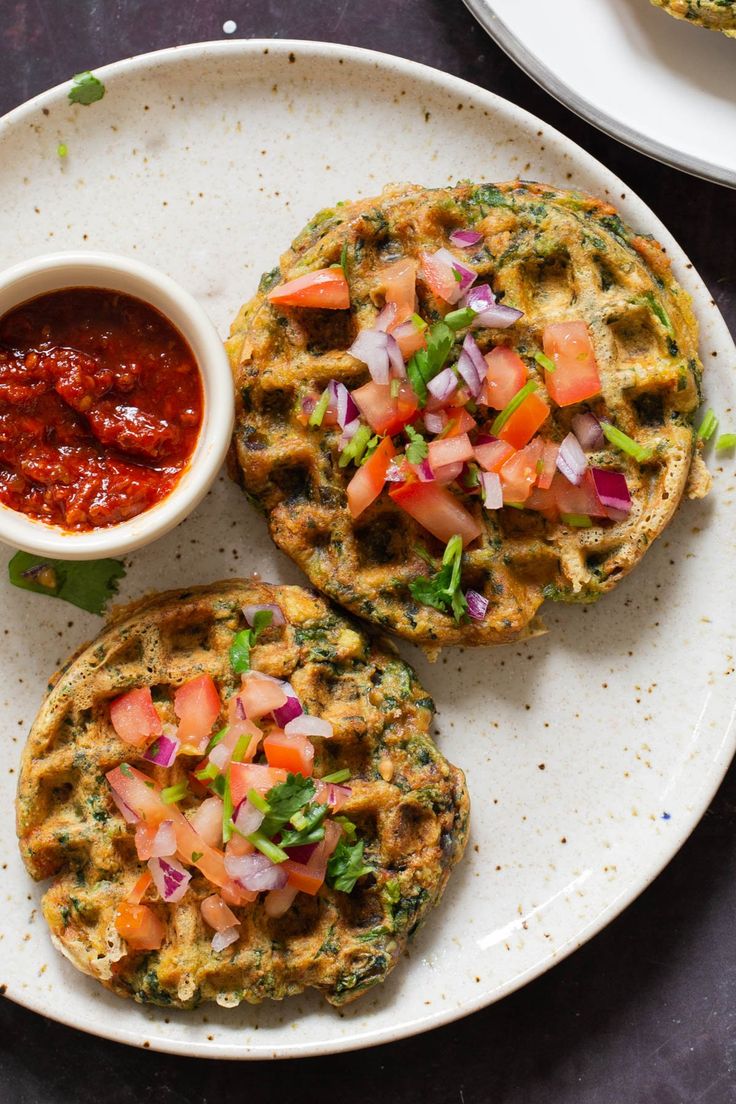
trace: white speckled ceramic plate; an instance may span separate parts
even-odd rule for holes
[[[644,0],[564,0],[563,4],[540,0],[464,0],[477,19],[525,72],[574,112],[626,144],[661,161],[710,180],[736,188],[736,41],[716,32],[673,18]]]
[[[434,666],[404,647],[439,704],[438,739],[445,754],[466,769],[473,800],[472,842],[445,898],[386,985],[338,1013],[312,995],[269,1006],[173,1012],[121,1001],[75,971],[52,947],[37,908],[40,894],[21,867],[13,832],[13,800],[20,749],[50,671],[67,653],[98,630],[101,622],[68,606],[14,589],[0,580],[1,738],[3,742],[0,895],[0,979],[11,998],[60,1021],[128,1043],[185,1054],[250,1058],[325,1053],[393,1040],[455,1019],[503,996],[553,965],[604,926],[647,885],[681,845],[703,812],[734,751],[733,600],[734,581],[733,460],[707,503],[688,504],[634,574],[596,607],[548,608],[549,635],[521,646],[466,653],[450,651]],[[518,175],[589,190],[616,201],[631,224],[660,237],[672,254],[678,275],[694,296],[702,328],[709,400],[727,421],[734,406],[734,347],[710,296],[664,227],[624,185],[572,143],[522,110],[469,84],[405,61],[343,47],[311,43],[233,42],[185,47],[116,64],[104,70],[105,100],[86,108],[70,107],[60,87],[19,108],[0,124],[0,237],[3,265],[43,250],[88,246],[136,255],[176,276],[204,303],[222,330],[291,237],[316,209],[344,197],[376,193],[386,181],[410,180],[436,185],[462,178],[501,180]],[[261,519],[224,475],[194,516],[168,537],[132,557],[122,597],[256,570],[269,579],[300,582],[298,571],[273,549]],[[60,139],[70,152],[62,163],[55,152]]]

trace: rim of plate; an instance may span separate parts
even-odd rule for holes
[[[506,25],[490,6],[489,0],[463,0],[466,6],[481,26],[526,74],[561,103],[598,129],[637,151],[670,166],[706,180],[736,189],[736,175],[718,165],[675,149],[630,127],[607,113],[599,110],[589,101],[581,96],[538,59]]]
[[[58,1017],[34,1000],[24,1000],[22,993],[6,993],[9,998],[28,1009],[89,1034],[131,1045],[177,1055],[217,1059],[254,1060],[322,1056],[395,1042],[456,1021],[490,1005],[535,980],[601,931],[647,888],[675,856],[700,821],[721,782],[736,750],[736,724],[730,726],[711,761],[711,771],[699,792],[693,793],[690,815],[672,835],[671,842],[656,863],[633,879],[596,917],[555,948],[548,958],[519,973],[492,991],[468,999],[460,1006],[419,1016],[390,1029],[357,1030],[353,1036],[322,1042],[270,1045],[267,1053],[227,1043],[203,1043],[160,1038],[142,1022],[140,1030],[118,1030],[91,1013],[88,1021]],[[697,271],[663,224],[639,196],[604,165],[561,132],[518,105],[472,83],[417,62],[380,52],[348,45],[296,39],[247,39],[205,42],[172,47],[120,60],[94,70],[104,78],[130,74],[167,63],[260,53],[265,49],[276,56],[298,51],[314,60],[341,58],[364,65],[377,66],[438,89],[472,98],[491,111],[503,110],[525,127],[544,128],[546,137],[565,146],[579,164],[605,178],[605,186],[617,194],[624,188],[628,198],[639,205],[647,224],[682,269],[689,266],[683,277],[695,301],[715,312],[715,324],[721,328],[723,342],[732,342],[728,329]],[[0,135],[67,91],[66,81],[25,102],[0,119]]]

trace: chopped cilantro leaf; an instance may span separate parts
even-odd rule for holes
[[[256,612],[253,618],[253,632],[256,637],[267,628],[271,625],[273,618],[273,610],[260,609]]]
[[[408,585],[413,596],[420,602],[444,612],[450,610],[458,623],[467,612],[467,602],[460,588],[462,552],[462,539],[458,534],[449,540],[444,553],[441,568],[436,574],[428,577],[419,577]]]
[[[33,592],[59,598],[91,613],[102,615],[105,606],[118,589],[118,580],[125,575],[125,568],[122,562],[114,559],[75,562],[41,558],[25,552],[17,552],[8,563],[8,571],[11,584]]]
[[[300,774],[289,773],[285,782],[271,788],[265,795],[269,810],[261,826],[261,831],[265,837],[271,837],[283,827],[298,811],[311,802],[316,792],[314,782],[310,779],[305,778]]]
[[[68,98],[71,103],[78,103],[86,106],[102,99],[105,94],[105,85],[90,71],[85,71],[75,75],[72,80],[72,86],[69,91]]]
[[[374,435],[367,443],[360,461],[361,466],[367,462],[373,454],[380,443],[382,439],[378,436]]]
[[[348,818],[344,816],[337,816],[333,818],[335,822],[340,824],[347,839],[351,841],[355,838],[357,830],[356,825]]]
[[[194,863],[198,862],[203,856],[203,852],[194,851],[191,855],[191,861]]]
[[[242,630],[235,635],[229,653],[230,664],[235,674],[242,674],[250,670],[250,652],[258,637],[272,622],[273,614],[271,610],[260,610],[255,614],[253,628]]]
[[[129,779],[133,777],[132,771],[130,767],[127,763],[121,763],[120,770],[124,777],[129,778]]]
[[[365,864],[363,856],[365,842],[361,841],[351,844],[341,839],[328,863],[326,880],[331,887],[339,891],[347,893],[352,892],[357,880],[364,875],[374,872],[374,868]]]
[[[427,400],[427,383],[441,371],[453,346],[455,337],[453,331],[443,322],[438,322],[426,332],[426,348],[418,350],[407,363],[407,373],[413,389],[419,401],[420,406],[424,406]]]
[[[406,457],[410,464],[418,464],[428,457],[428,446],[423,436],[410,425],[405,425],[405,432],[410,441],[406,449]]]
[[[279,845],[283,848],[306,845],[318,842],[324,838],[324,828],[323,823],[328,811],[328,805],[313,803],[306,808],[294,828],[281,830]],[[296,813],[293,819],[296,823],[297,818]]]

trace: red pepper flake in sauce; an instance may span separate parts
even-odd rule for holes
[[[195,448],[203,416],[202,378],[191,350],[179,331],[156,309],[133,297],[105,289],[74,288],[42,295],[0,318],[0,502],[20,512],[75,532],[110,526],[140,514],[167,496],[178,482]]]

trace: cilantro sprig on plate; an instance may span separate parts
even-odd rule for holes
[[[462,554],[462,538],[455,534],[448,542],[444,553],[440,570],[433,575],[420,577],[409,584],[409,588],[413,596],[420,602],[443,612],[451,610],[457,623],[467,612],[468,607],[465,596],[460,589]],[[422,549],[416,550],[431,566],[432,561]]]

